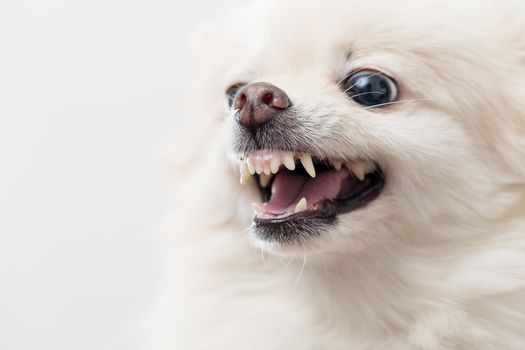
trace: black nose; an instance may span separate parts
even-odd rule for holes
[[[237,120],[240,124],[253,131],[272,119],[290,106],[290,101],[286,93],[277,87],[271,84],[263,82],[255,82],[247,85],[240,89],[235,98],[233,103],[233,107],[237,111]]]

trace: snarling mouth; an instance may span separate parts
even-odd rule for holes
[[[384,176],[382,171],[375,162],[364,160],[353,160],[347,161],[326,159],[322,160],[313,158],[309,153],[297,153],[282,151],[259,150],[248,153],[242,160],[240,181],[242,185],[247,185],[254,174],[257,181],[257,186],[260,192],[262,204],[255,204],[255,212],[254,223],[256,228],[263,232],[266,239],[270,238],[275,239],[275,232],[281,237],[288,235],[285,231],[289,231],[295,228],[310,229],[309,224],[326,223],[333,222],[338,215],[350,212],[366,205],[377,197],[384,185]]]

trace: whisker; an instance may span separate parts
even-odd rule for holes
[[[346,74],[343,78],[337,81],[335,85],[338,86],[344,81],[350,77],[354,72],[349,72],[351,73]]]
[[[406,102],[425,101],[434,101],[431,99],[408,99],[406,100],[396,101],[385,103],[367,107],[362,108],[361,110],[366,110],[374,108],[397,104]]]
[[[266,267],[268,266],[266,262],[264,254],[265,254],[265,252],[263,248],[261,247],[259,247],[261,254],[261,259],[264,266]]]
[[[283,264],[283,261],[280,257],[279,260],[281,264],[282,268],[280,272],[284,271],[290,264],[293,260],[294,258],[293,256],[289,259],[288,260],[286,264]]]
[[[302,264],[297,276],[295,280],[290,289],[291,293],[295,289],[299,282],[303,274],[306,264],[307,258],[306,247],[304,247],[304,256]]]
[[[384,93],[382,92],[375,91],[377,92],[367,92],[354,95],[351,95],[351,98],[353,98],[366,95],[371,94],[379,94],[384,95]]]
[[[351,89],[357,85],[357,82],[342,92],[346,94]],[[382,74],[381,72],[377,72],[369,76],[370,78],[378,75]],[[348,77],[352,74],[354,73],[352,73],[347,76]]]

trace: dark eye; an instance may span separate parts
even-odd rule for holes
[[[362,70],[350,75],[343,83],[342,87],[345,93],[356,102],[367,107],[378,107],[395,101],[398,97],[398,89],[394,80],[387,76],[379,72],[370,70]]]
[[[242,87],[245,84],[238,83],[240,84],[237,84],[233,85],[226,90],[225,97],[225,106],[226,110],[231,110],[235,98],[238,92]]]

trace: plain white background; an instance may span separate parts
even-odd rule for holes
[[[3,0],[0,4],[0,350],[52,349],[56,350],[131,349],[137,348],[125,330],[141,316],[154,294],[160,273],[155,241],[159,224],[168,201],[164,180],[156,174],[153,153],[165,141],[177,125],[177,108],[175,96],[185,86],[179,75],[187,56],[184,49],[189,33],[201,19],[218,15],[237,1],[111,0],[69,1],[49,0]]]

